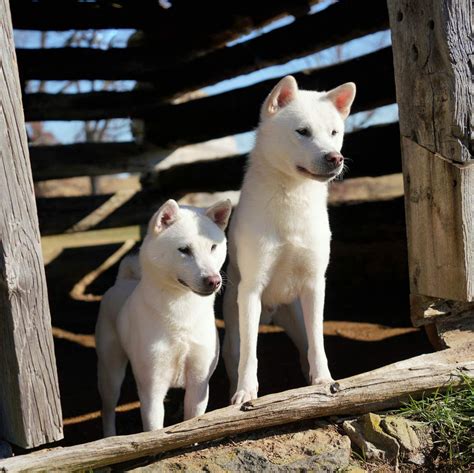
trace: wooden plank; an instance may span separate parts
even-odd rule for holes
[[[474,54],[473,29],[473,3],[468,1],[433,2],[432,0],[388,0],[396,74],[397,94],[402,135],[410,138],[421,146],[450,160],[461,162],[472,160],[472,145],[474,97],[472,90],[472,58]]]
[[[461,372],[466,376],[474,376],[474,346],[471,344],[464,348],[423,355],[370,372],[323,386],[311,386],[262,397],[239,406],[231,406],[211,412],[197,418],[155,431],[116,437],[112,437],[81,445],[34,453],[0,461],[0,471],[6,472],[53,470],[66,471],[98,468],[189,446],[242,433],[290,423],[306,419],[335,415],[352,415],[390,408],[395,408],[410,397],[417,398],[432,390],[451,384],[462,384]]]
[[[10,442],[25,448],[33,447],[62,438],[62,420],[46,283],[41,252],[38,226],[21,99],[21,92],[16,65],[11,21],[8,1],[0,0],[0,163],[0,305],[1,309],[0,330],[0,436]]]
[[[472,159],[473,105],[471,62],[474,49],[472,38],[472,23],[473,7],[471,2],[432,2],[428,0],[413,2],[406,0],[388,0],[394,55],[395,74],[402,140],[402,155],[405,190],[412,313],[413,319],[428,318],[432,316],[423,301],[445,299],[447,303],[458,301],[470,302],[474,297],[474,163]]]
[[[173,97],[243,74],[276,64],[283,64],[294,58],[305,56],[368,34],[388,28],[388,14],[385,2],[374,2],[369,9],[364,9],[359,2],[351,0],[342,0],[315,14],[305,16],[288,25],[229,48],[220,49],[170,69],[164,69],[159,57],[152,48],[135,47],[131,48],[102,50],[85,48],[19,49],[17,53],[22,79],[60,80],[95,79],[113,80],[132,79],[142,81],[151,81],[162,99]],[[328,24],[337,24],[337,28],[326,29]]]
[[[307,13],[311,4],[317,0],[263,0],[256,2],[249,0],[229,0],[225,2],[217,2],[213,0],[204,0],[197,2],[174,0],[170,9],[163,9],[157,1],[134,2],[127,0],[92,2],[69,2],[61,4],[51,4],[26,0],[16,0],[11,4],[15,28],[47,31],[52,30],[63,30],[121,28],[144,30],[153,36],[153,50],[162,65],[170,65],[223,46],[227,43],[286,14],[299,16]]]
[[[86,120],[123,117],[148,118],[146,136],[155,144],[164,148],[170,148],[251,130],[257,124],[260,105],[278,79],[271,79],[251,86],[212,96],[199,99],[176,105],[160,105],[155,92],[148,90],[138,90],[127,92],[99,92],[83,94],[26,94],[25,99],[25,113],[28,121],[47,120]],[[327,67],[294,74],[302,88],[324,90],[350,80],[358,84],[358,95],[353,108],[354,112],[362,111],[393,103],[395,99],[395,94],[391,48],[386,48],[365,56]],[[384,76],[384,80],[376,79]]]
[[[37,203],[41,235],[59,234],[67,231],[73,233],[86,230],[78,222],[90,220],[89,216],[94,213],[98,213],[97,218],[93,218],[94,224],[86,229],[101,228],[109,228],[143,224],[147,223],[152,214],[163,202],[169,198],[179,199],[186,193],[181,188],[164,193],[154,190],[144,190],[127,197],[126,201],[119,207],[115,206],[113,212],[102,212],[102,209],[109,207],[108,203],[117,200],[115,194],[78,197],[64,197],[38,198]],[[341,233],[343,234],[344,221],[356,224],[360,218],[360,224],[355,226],[365,234],[375,229],[367,224],[370,220],[367,215],[372,215],[372,220],[379,230],[376,231],[390,239],[394,229],[400,226],[403,232],[404,215],[402,198],[398,198],[385,201],[339,205],[330,209],[333,228],[341,223]],[[354,236],[356,232],[350,232]]]
[[[34,181],[82,176],[95,176],[113,174],[125,172],[132,173],[143,173],[153,168],[163,157],[163,151],[153,146],[138,144],[134,142],[88,142],[65,145],[30,146],[30,155]]]
[[[146,179],[146,184],[164,195],[180,190],[184,193],[199,192],[213,192],[240,189],[247,160],[247,155],[240,155],[220,159],[197,161],[192,163],[177,165],[165,170],[150,174]],[[348,165],[349,169],[346,177],[377,176],[401,172],[401,164],[399,134],[398,123],[391,124],[371,127],[345,135],[343,151],[344,155],[351,158]],[[384,149],[383,154],[380,149]]]
[[[441,158],[408,138],[403,137],[402,141],[409,258],[410,264],[410,285],[412,293],[433,297],[465,301],[473,300],[474,292],[474,165],[459,165]]]
[[[112,174],[124,172],[139,173],[149,172],[157,162],[161,160],[164,151],[152,146],[139,145],[133,142],[95,143],[90,142],[67,145],[30,146],[30,155],[34,181],[38,181],[88,175],[93,176]],[[349,158],[347,177],[376,176],[401,172],[399,130],[397,122],[386,125],[374,126],[347,134],[344,141],[343,153]],[[163,194],[181,190],[191,192],[209,192],[223,190],[239,190],[247,155],[244,154],[220,159],[199,161],[192,163],[174,166],[149,179],[148,184],[159,186]]]

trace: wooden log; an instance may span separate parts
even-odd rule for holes
[[[65,145],[30,146],[30,155],[34,181],[41,181],[51,179],[57,179],[81,176],[93,176],[115,174],[124,172],[133,173],[143,173],[148,171],[162,159],[162,151],[153,146],[141,145],[134,142],[88,142]]]
[[[131,79],[142,81],[152,81],[161,99],[172,97],[230,78],[272,65],[284,63],[296,57],[301,57],[350,40],[388,28],[388,16],[386,4],[382,2],[373,3],[369,9],[364,9],[360,3],[349,0],[342,0],[315,14],[305,16],[288,25],[229,48],[223,48],[170,69],[165,69],[155,51],[150,48],[132,48],[103,50],[83,48],[25,49],[17,50],[20,72],[23,79],[61,80],[94,79],[114,80]],[[337,28],[326,29],[329,24],[337,24]]]
[[[70,145],[30,146],[30,155],[34,181],[82,176],[97,176],[124,172],[139,173],[149,172],[161,159],[163,151],[152,146],[142,146],[133,142],[95,143],[90,142]],[[214,160],[205,160],[183,165],[177,165],[148,178],[147,183],[160,189],[163,194],[179,191],[194,192],[211,192],[225,190],[236,190],[240,188],[247,155],[238,155]],[[376,176],[401,172],[399,130],[397,122],[392,124],[370,127],[346,135],[344,142],[343,152],[349,159],[347,177]]]
[[[247,155],[239,155],[220,159],[199,161],[187,164],[177,165],[165,170],[150,174],[145,179],[146,185],[155,189],[163,195],[177,191],[185,193],[200,192],[213,192],[240,189],[247,160]],[[371,127],[346,135],[344,142],[343,153],[350,158],[347,177],[377,176],[401,172],[401,164],[398,123]]]
[[[0,162],[0,295],[0,437],[22,447],[29,448],[62,439],[62,420],[47,291],[41,251],[31,171],[29,164],[27,142],[21,99],[21,91],[16,64],[11,21],[8,1],[0,0]]]
[[[197,418],[155,431],[116,437],[112,437],[81,445],[39,452],[0,461],[0,470],[5,472],[53,470],[64,471],[92,469],[119,463],[234,435],[312,418],[334,415],[352,415],[396,407],[410,397],[417,398],[432,390],[462,383],[461,373],[466,376],[474,376],[474,346],[471,344],[464,348],[420,356],[373,371],[324,386],[309,386],[266,396],[239,406],[232,406],[211,412]]]
[[[472,2],[434,2],[427,0],[412,2],[408,0],[390,0],[388,4],[390,13],[397,91],[397,100],[399,107],[401,134],[431,151],[451,161],[464,162],[472,160],[472,145],[474,97],[472,93],[472,56],[474,52],[474,46],[472,38],[472,23],[474,8]]]
[[[94,212],[98,213],[95,225],[87,228],[109,228],[141,224],[145,224],[162,202],[169,198],[181,198],[186,192],[182,189],[171,189],[165,193],[155,190],[143,190],[130,197],[127,196],[126,202],[118,208],[114,208],[112,212],[97,212],[102,206],[106,206],[109,200],[114,199],[114,195],[102,195],[79,197],[66,197],[38,198],[37,203],[41,235],[64,233],[67,230],[72,232],[85,230],[81,227],[74,226]],[[387,228],[387,238],[391,239],[390,234],[399,221],[394,225],[391,220],[392,216],[403,216],[403,204],[401,198],[386,201],[361,203],[356,205],[340,205],[331,210],[339,221],[337,215],[341,215],[341,219],[356,223],[358,218],[363,222],[371,221],[367,216],[367,212],[371,213],[384,235]]]
[[[138,90],[127,92],[99,92],[83,94],[26,94],[25,99],[25,113],[28,121],[47,120],[71,120],[75,119],[88,120],[105,118],[140,117],[148,118],[146,137],[159,147],[168,148],[207,140],[250,130],[257,124],[260,105],[277,80],[271,79],[251,86],[177,105],[160,105],[155,92],[148,90]],[[393,103],[395,99],[391,48],[386,48],[370,54],[331,66],[304,72],[295,75],[302,88],[324,90],[350,80],[356,82],[359,88],[358,95],[353,108],[354,112],[362,111]],[[375,79],[384,76],[384,81]]]
[[[417,295],[461,301],[472,301],[474,297],[474,204],[472,198],[474,190],[474,169],[471,153],[473,99],[471,91],[471,74],[469,64],[473,49],[471,36],[473,7],[470,2],[432,2],[425,0],[413,3],[405,0],[389,0],[389,5],[401,129],[404,180],[405,186],[411,293]]]
[[[250,0],[229,0],[224,3],[213,0],[204,0],[200,2],[192,2],[174,1],[170,9],[163,9],[158,2],[151,1],[141,2],[120,1],[108,2],[70,2],[62,6],[27,0],[16,0],[12,5],[12,11],[15,28],[47,31],[52,30],[123,28],[146,30],[153,38],[153,50],[161,63],[170,65],[223,46],[228,42],[263,26],[278,17],[288,14],[298,16],[308,13],[309,5],[317,0],[264,0],[257,2]]]

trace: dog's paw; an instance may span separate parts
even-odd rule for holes
[[[329,384],[334,383],[334,381],[331,376],[322,376],[318,377],[311,377],[311,385],[321,386]]]
[[[237,391],[234,395],[231,400],[231,404],[234,405],[238,405],[243,403],[249,401],[253,400],[257,398],[257,390],[255,389],[240,389],[242,390],[237,390]]]

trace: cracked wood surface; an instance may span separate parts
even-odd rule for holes
[[[472,160],[472,134],[474,126],[473,117],[474,99],[472,77],[472,58],[474,54],[473,27],[473,4],[469,1],[394,0],[388,0],[390,23],[391,28],[401,135],[410,138],[419,145],[452,161],[463,163]]]
[[[311,386],[269,395],[239,406],[232,406],[214,411],[197,418],[156,431],[109,438],[77,446],[54,449],[0,461],[0,472],[27,471],[75,471],[115,464],[241,433],[289,423],[305,419],[333,415],[356,414],[396,407],[409,396],[417,397],[428,391],[445,386],[449,383],[457,384],[461,382],[460,373],[474,377],[474,344],[469,344],[461,348],[419,356],[324,386]]]
[[[13,43],[13,34],[10,17],[8,0],[0,0],[0,224],[0,437],[22,447],[33,447],[62,438],[62,420],[46,283],[40,244],[40,239],[22,107],[20,87]]]
[[[388,0],[392,40],[397,100],[399,108],[403,172],[404,176],[412,313],[419,313],[423,308],[416,306],[419,296],[456,301],[472,301],[474,297],[474,163],[472,157],[473,107],[472,59],[474,44],[472,38],[472,25],[473,7],[471,2],[434,2],[427,0],[413,2],[406,0]]]

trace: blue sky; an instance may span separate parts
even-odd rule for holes
[[[247,86],[268,79],[277,78],[306,69],[322,67],[335,63],[341,59],[345,60],[360,56],[390,45],[390,31],[384,31],[351,41],[337,47],[330,48],[303,58],[293,60],[281,65],[268,67],[251,73],[223,81],[203,89],[208,95],[212,95]],[[348,119],[347,126],[348,130],[355,127],[395,121],[398,117],[397,105],[390,105],[376,110],[369,118],[363,113],[355,114]],[[79,133],[83,126],[83,122],[72,121],[66,122],[56,121],[45,123],[45,129],[51,132],[64,143],[70,143],[76,141]],[[114,47],[125,47],[128,39],[134,31],[130,30],[101,30],[97,42],[92,46],[97,48]],[[17,47],[39,48],[41,44],[41,33],[34,31],[15,31],[15,39]],[[280,19],[229,44],[228,47],[248,40],[295,21],[293,17],[289,16]],[[62,47],[73,32],[68,32],[51,32],[47,35],[45,47]],[[239,151],[245,152],[251,149],[253,141],[253,132],[249,132],[236,135]],[[129,126],[130,120],[114,120],[114,126],[120,126],[121,131],[118,140],[125,141],[132,139]],[[104,81],[80,81],[79,85],[81,92],[101,89]],[[46,92],[57,93],[64,85],[65,81],[47,81],[45,88]],[[333,0],[327,0],[312,6],[311,13],[316,13],[331,4]],[[117,86],[121,90],[129,90],[134,87],[135,81],[121,81]],[[38,90],[39,81],[30,81],[27,91],[34,92]],[[79,42],[78,46],[88,46],[88,32],[85,32],[85,38],[83,42]]]

